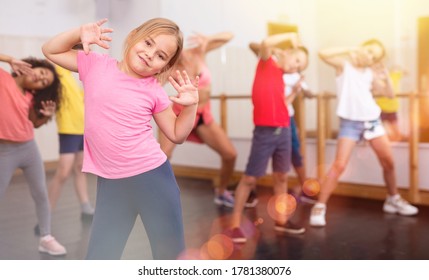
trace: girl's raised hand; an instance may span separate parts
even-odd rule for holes
[[[177,96],[170,96],[170,100],[178,104],[185,106],[193,105],[198,104],[199,99],[198,92],[198,87],[199,79],[198,75],[193,83],[191,82],[185,70],[181,73],[178,69],[176,72],[177,77],[176,80],[170,76],[169,81],[178,93]]]
[[[53,101],[49,100],[47,101],[43,101],[41,102],[42,108],[40,109],[40,113],[42,114],[46,117],[51,117],[54,115],[56,107],[56,103]]]
[[[109,45],[105,42],[113,40],[104,34],[113,32],[113,29],[109,28],[101,28],[102,25],[107,22],[107,19],[103,19],[93,23],[89,23],[81,26],[80,31],[80,35],[81,41],[85,54],[88,54],[90,50],[89,47],[92,44],[96,44],[101,47],[107,49],[109,48]]]
[[[32,76],[34,73],[31,64],[24,61],[12,58],[12,59],[10,62],[11,67],[14,73],[16,73],[17,76],[25,75]]]

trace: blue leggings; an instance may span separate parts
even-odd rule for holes
[[[91,232],[86,259],[120,259],[131,231],[139,214],[150,242],[153,259],[175,259],[185,248],[180,191],[169,162],[167,161],[159,167],[147,172],[129,178],[115,179],[97,178],[97,188],[96,207]]]

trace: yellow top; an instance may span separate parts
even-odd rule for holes
[[[57,70],[62,87],[62,91],[61,104],[60,108],[56,115],[56,121],[59,134],[72,134],[83,135],[84,131],[84,95],[83,91],[70,71],[66,69],[56,66],[56,70]]]
[[[377,99],[376,97],[376,102],[384,113],[390,113],[397,112],[399,107],[399,102],[398,98],[378,97]],[[399,92],[400,90],[400,81],[402,77],[402,72],[400,71],[392,71],[388,74],[392,82],[393,89],[395,94]]]

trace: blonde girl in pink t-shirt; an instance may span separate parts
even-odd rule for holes
[[[175,79],[170,76],[170,70],[177,61],[183,46],[183,38],[179,27],[169,19],[155,18],[144,23],[130,32],[125,42],[123,60],[117,61],[113,58],[90,51],[89,46],[95,44],[105,49],[109,48],[107,41],[112,41],[107,35],[113,29],[101,27],[107,19],[83,25],[55,36],[46,43],[42,49],[46,57],[55,63],[72,71],[77,71],[84,86],[85,94],[84,171],[97,175],[97,191],[96,206],[86,259],[119,259],[138,215],[141,218],[149,238],[153,259],[176,259],[185,248],[179,189],[170,165],[154,136],[150,122],[153,117],[160,130],[174,143],[183,143],[192,129],[195,119],[198,101],[198,76],[192,82],[185,72],[175,72]],[[160,84],[167,78],[178,94],[169,98]],[[177,117],[172,109],[170,100],[185,107]],[[79,42],[83,44],[84,52],[77,52],[71,48]]]

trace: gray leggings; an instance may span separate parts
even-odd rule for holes
[[[42,160],[37,146],[34,140],[22,143],[0,143],[0,198],[2,198],[7,188],[16,169],[18,168],[22,169],[25,177],[29,185],[30,192],[36,207],[36,213],[38,220],[41,237],[50,234],[51,226],[50,206],[47,193],[45,173]]]
[[[139,214],[143,223],[151,246],[153,259],[176,259],[185,247],[180,196],[180,191],[168,160],[159,167],[149,171],[132,177],[120,179],[109,179],[97,177],[97,190],[96,205],[86,259],[120,259],[131,231]]]

